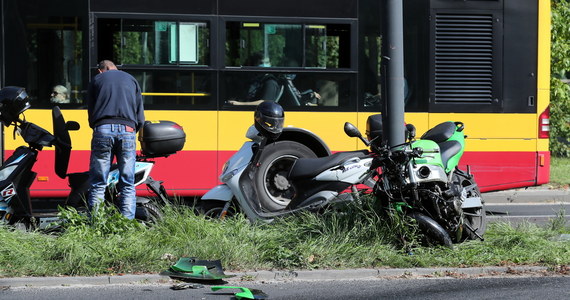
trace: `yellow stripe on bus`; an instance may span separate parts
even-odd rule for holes
[[[183,150],[187,150],[202,151],[206,150],[215,151],[217,148],[217,142],[218,134],[216,133],[217,125],[217,111],[161,111],[147,110],[144,117],[148,120],[167,120],[172,121],[182,126],[186,134],[186,142]],[[92,133],[88,123],[87,110],[61,110],[66,121],[75,120],[80,124],[81,130],[70,132],[73,150],[90,150],[90,145]],[[51,132],[52,132],[51,110],[41,109],[33,109],[25,112],[26,119]],[[13,150],[24,143],[21,137],[17,136],[15,141],[12,137],[12,127],[5,129],[5,150]],[[242,135],[245,136],[245,130]]]
[[[466,151],[548,151],[548,140],[536,138],[538,122],[536,114],[445,114],[407,113],[404,121],[416,125],[418,138],[430,128],[444,121],[462,121],[465,125],[465,133],[468,137]],[[246,139],[245,134],[248,127],[253,125],[253,108],[252,111],[166,111],[146,110],[145,114],[146,120],[167,120],[175,122],[182,126],[187,136],[183,150],[192,151],[237,151]],[[327,144],[331,151],[346,151],[366,148],[358,139],[347,137],[343,130],[344,122],[351,122],[365,134],[367,117],[374,113],[326,112],[295,112],[285,111],[285,126],[293,126],[306,129],[317,135]],[[64,119],[78,121],[81,127],[79,131],[70,132],[74,150],[90,150],[91,130],[88,125],[86,110],[63,110]],[[26,112],[26,119],[52,132],[51,111],[46,109],[34,109]],[[5,150],[13,150],[24,143],[19,136],[15,141],[11,137],[11,128],[5,128]]]

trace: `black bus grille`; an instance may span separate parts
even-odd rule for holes
[[[493,63],[494,59],[493,46],[493,15],[473,15],[437,14],[435,26],[435,103],[491,103],[493,99]]]

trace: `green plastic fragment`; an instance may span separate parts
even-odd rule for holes
[[[177,263],[166,270],[160,273],[160,275],[169,276],[174,278],[187,279],[212,280],[222,280],[220,279],[236,276],[234,275],[225,275],[222,268],[220,260],[211,261],[207,260],[198,260],[195,258],[184,257],[179,259]]]
[[[239,289],[241,292],[234,293],[237,300],[244,299],[266,299],[267,295],[261,291],[259,290],[251,290],[247,288],[243,287],[225,286],[213,286],[211,287],[212,291],[217,291],[221,289]]]

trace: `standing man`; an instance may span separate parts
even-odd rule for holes
[[[129,74],[118,69],[112,61],[104,60],[98,64],[98,73],[89,84],[88,93],[88,113],[89,125],[93,130],[89,174],[89,178],[91,187],[89,192],[88,203],[90,210],[97,209],[98,205],[103,201],[110,167],[114,156],[116,157],[120,175],[118,186],[120,210],[121,214],[129,219],[134,219],[136,208],[136,193],[134,185],[134,175],[136,156],[136,134],[142,127],[145,120],[143,102],[140,87],[136,79]]]

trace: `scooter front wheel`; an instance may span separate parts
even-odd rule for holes
[[[223,218],[234,216],[236,213],[235,207],[231,204],[225,212],[224,208],[228,201],[216,200],[201,200],[198,209],[200,213],[209,219],[225,219]]]
[[[294,163],[298,158],[317,158],[316,154],[303,144],[292,141],[279,141],[267,145],[263,150],[262,154],[259,160],[259,167],[254,176],[254,182],[257,196],[263,209],[273,212],[283,210],[289,203],[296,191],[287,177]]]

